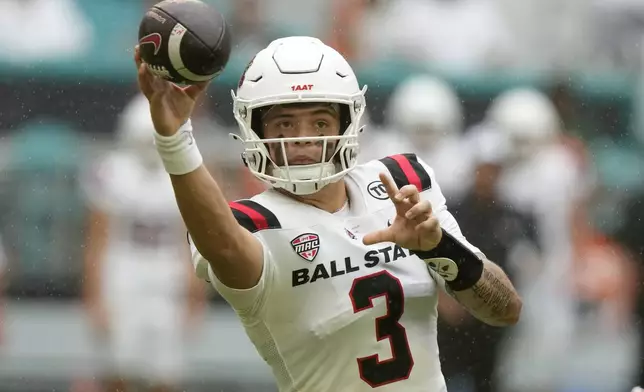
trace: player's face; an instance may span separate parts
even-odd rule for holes
[[[331,104],[309,104],[277,105],[268,110],[264,115],[263,122],[263,133],[264,139],[271,139],[301,137],[338,136],[340,132],[340,115]],[[303,165],[320,163],[323,156],[324,141],[301,141],[284,143],[287,160],[289,165]],[[284,162],[281,143],[267,143],[267,147],[273,161],[279,166],[283,166]],[[325,156],[327,160],[333,155],[337,141],[328,140],[327,143]]]

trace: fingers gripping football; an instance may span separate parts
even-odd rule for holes
[[[194,101],[206,90],[210,82],[195,83],[189,86],[182,87],[173,83],[158,77],[152,74],[147,66],[143,63],[138,44],[135,48],[135,54],[134,58],[138,71],[138,78],[139,86],[143,94],[150,100],[155,93],[160,93],[172,90],[185,94],[186,96]]]
[[[138,71],[137,76],[138,85],[140,90],[146,97],[149,101],[153,98],[154,94],[159,92],[166,87],[161,81],[155,79],[154,75],[150,73],[147,67],[142,61],[140,54],[138,44],[135,48],[135,53],[134,58],[136,66]]]
[[[182,87],[152,74],[141,58],[138,46],[135,47],[134,60],[137,67],[137,79],[139,88],[146,97],[150,103],[150,111],[155,128],[158,133],[164,136],[170,136],[176,133],[179,129],[191,116],[198,98],[204,93],[208,86],[209,82],[196,83],[186,87]]]

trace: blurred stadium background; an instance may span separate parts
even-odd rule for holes
[[[523,176],[519,188],[544,194],[546,208],[512,206],[501,190],[495,197],[539,222],[527,224],[537,256],[529,263],[525,255],[506,264],[527,301],[523,319],[517,327],[502,331],[477,327],[445,301],[441,352],[451,392],[489,391],[586,392],[626,391],[644,379],[644,356],[639,347],[644,333],[641,284],[644,183],[644,2],[637,0],[209,0],[227,15],[233,29],[234,53],[226,70],[214,83],[199,110],[200,126],[196,131],[202,151],[231,199],[248,196],[262,188],[246,175],[228,132],[236,132],[229,93],[252,55],[275,38],[288,35],[316,35],[345,54],[353,64],[361,84],[368,84],[368,127],[362,138],[365,157],[393,151],[392,142],[410,137],[397,127],[391,96],[409,75],[423,74],[442,79],[458,94],[457,138],[465,144],[486,126],[486,111],[497,96],[516,87],[531,87],[548,95],[560,118],[562,143],[578,158],[576,175],[540,182],[540,176]],[[102,358],[84,298],[84,268],[89,210],[84,191],[84,172],[114,147],[119,116],[137,91],[132,56],[140,17],[154,0],[0,0],[0,210],[0,234],[3,244],[0,320],[0,392],[97,391]],[[208,288],[207,304],[185,343],[185,363],[181,386],[190,391],[273,391],[270,373],[247,339],[232,310]],[[455,210],[466,236],[483,249],[497,245],[505,252],[508,239],[476,222],[465,201],[475,198],[483,163],[498,162],[483,153],[472,153],[477,170],[459,179],[448,205]],[[565,231],[561,246],[569,250],[569,261],[547,259],[548,238]],[[574,219],[546,219],[560,209],[547,207],[549,202],[575,205]],[[445,161],[457,166],[468,153],[448,154]],[[493,386],[478,387],[475,379],[494,381]],[[575,197],[559,194],[566,189],[577,190]],[[514,169],[504,163],[501,175]]]

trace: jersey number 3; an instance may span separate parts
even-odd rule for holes
[[[376,337],[378,341],[389,338],[393,358],[381,361],[377,354],[357,359],[361,379],[373,388],[403,380],[408,378],[412,370],[414,363],[408,342],[405,328],[399,323],[404,311],[404,295],[401,283],[398,279],[385,270],[377,273],[355,279],[349,294],[352,301],[354,313],[360,312],[373,307],[373,299],[382,296],[386,298],[387,315],[376,318],[375,325]]]

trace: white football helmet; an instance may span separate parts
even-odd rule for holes
[[[348,63],[339,53],[316,38],[306,37],[289,37],[275,40],[255,56],[241,77],[236,93],[232,91],[234,116],[239,126],[241,135],[231,135],[242,142],[244,146],[243,158],[246,165],[257,178],[275,187],[284,189],[294,194],[303,195],[314,193],[326,185],[339,180],[356,166],[359,148],[358,137],[360,130],[359,124],[365,109],[365,98],[366,86],[360,90],[356,76]],[[260,137],[261,132],[252,126],[255,109],[268,106],[295,103],[311,103],[315,102],[340,104],[341,113],[345,113],[347,128],[338,136],[303,137],[264,139]],[[284,142],[323,142],[323,155],[320,163],[306,165],[289,165],[286,155]],[[284,165],[279,167],[271,158],[265,143],[281,143]],[[326,156],[328,142],[337,142],[332,156]]]
[[[473,159],[476,164],[486,164],[501,165],[505,163],[510,153],[511,147],[509,138],[505,133],[493,128],[488,127],[479,124],[471,128],[466,135],[465,144],[469,149]]]
[[[147,99],[142,94],[138,94],[129,102],[123,110],[118,119],[116,134],[116,138],[117,148],[125,152],[132,153],[141,159],[144,164],[149,165],[153,165],[160,164],[160,159],[154,145],[154,137],[155,129],[151,117],[149,103]]]
[[[518,155],[526,155],[540,146],[549,143],[561,133],[561,120],[555,106],[546,95],[534,89],[528,88],[516,88],[503,93],[494,100],[486,114],[486,123],[495,128],[507,134],[512,141]]]
[[[460,134],[463,124],[462,105],[457,95],[450,85],[442,80],[428,75],[417,75],[406,79],[399,85],[393,94],[388,108],[391,124],[393,128],[399,131],[409,133],[423,133],[430,139],[438,139],[451,134]]]

